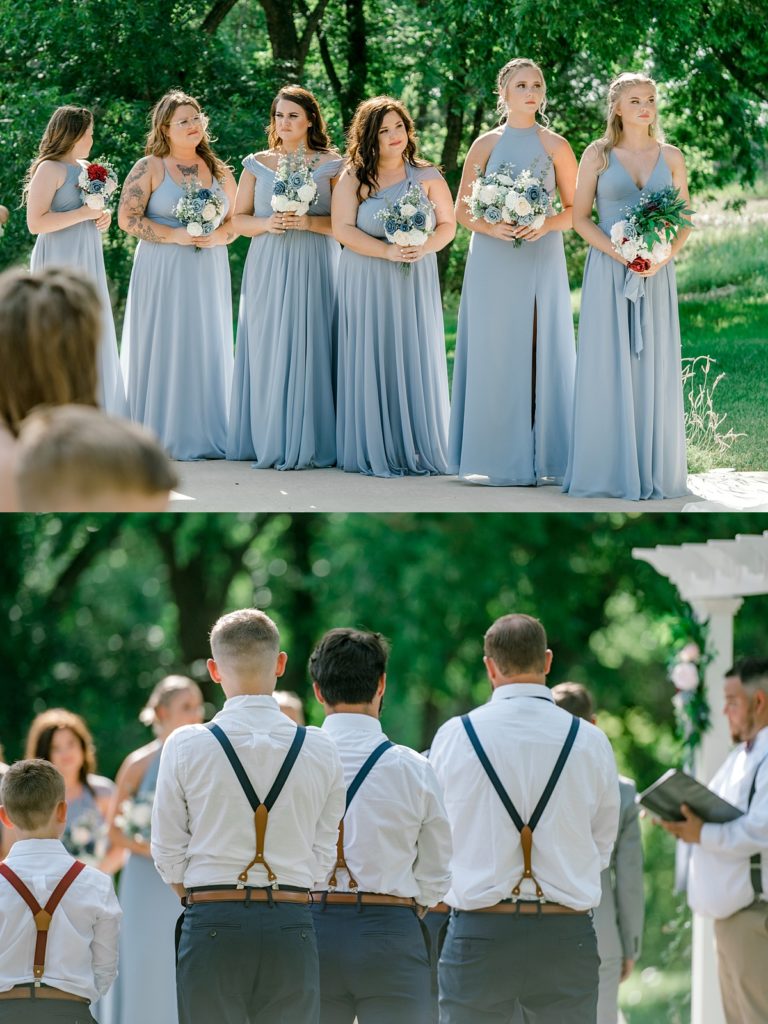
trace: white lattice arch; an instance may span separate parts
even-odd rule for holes
[[[705,735],[696,760],[695,774],[706,783],[729,754],[731,743],[725,718],[722,713],[724,673],[733,662],[733,621],[745,597],[768,593],[768,530],[761,535],[739,535],[732,539],[677,545],[661,545],[648,549],[633,549],[633,556],[648,563],[675,585],[681,597],[691,605],[698,619],[707,623],[714,657],[705,671],[705,683],[712,714],[712,728]],[[712,922],[694,915],[692,981],[692,1024],[725,1024],[719,989]]]

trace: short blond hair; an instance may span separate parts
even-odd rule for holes
[[[98,410],[84,406],[68,405],[36,411],[21,424],[17,449],[16,476],[21,510],[33,512],[71,510],[74,502],[86,510],[110,495],[119,498],[127,495],[153,497],[168,493],[178,482],[168,457],[148,430],[139,425],[110,417]]]
[[[36,758],[19,761],[10,766],[3,775],[0,790],[0,799],[11,821],[18,827],[26,831],[32,831],[45,825],[50,819],[57,805],[65,800],[65,784],[61,772],[46,760]]]
[[[280,636],[276,625],[270,617],[258,609],[250,608],[235,611],[220,617],[212,628],[210,636],[211,649],[214,660],[218,662],[253,662],[260,663],[269,658],[277,658],[280,648]]]

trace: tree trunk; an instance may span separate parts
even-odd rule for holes
[[[462,94],[466,79],[466,70],[463,66],[458,72],[450,88],[446,110],[446,132],[441,157],[441,165],[446,179],[454,197],[457,195],[461,174],[461,167],[458,159],[461,146],[464,123],[464,104]],[[437,254],[437,260],[440,283],[442,289],[450,259],[451,243]]]

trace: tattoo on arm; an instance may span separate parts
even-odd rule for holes
[[[144,215],[148,199],[142,187],[137,184],[130,184],[131,181],[136,181],[142,174],[129,176],[124,186],[119,206],[127,213],[127,228],[128,232],[143,240],[154,242],[162,242],[163,240],[155,231],[152,226],[152,222]]]

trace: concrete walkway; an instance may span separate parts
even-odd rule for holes
[[[567,497],[557,486],[525,487],[491,487],[466,483],[454,477],[409,477],[382,479],[331,469],[295,471],[255,470],[246,462],[207,461],[175,464],[180,481],[170,506],[172,511],[190,512],[194,511],[382,512],[533,512],[677,511],[703,500],[701,493],[673,500],[635,502],[616,499],[581,499]]]

